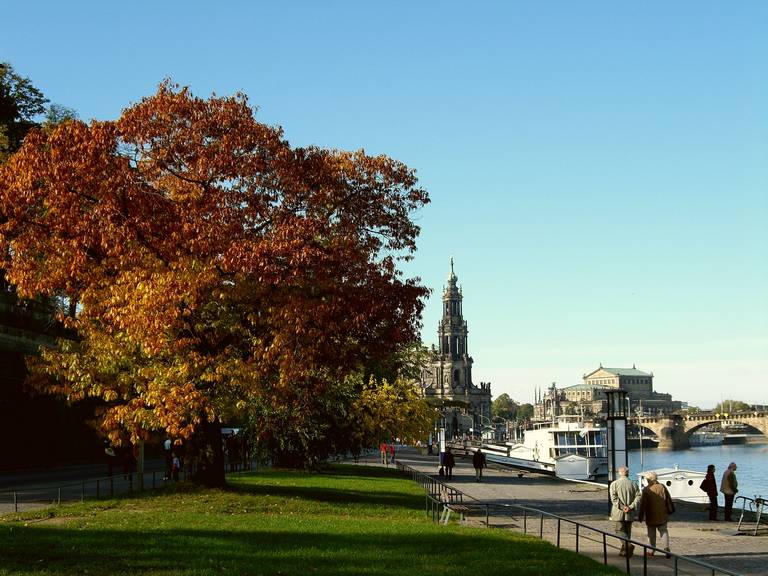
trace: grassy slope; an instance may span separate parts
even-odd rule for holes
[[[184,485],[136,497],[66,506],[57,509],[0,517],[0,575],[101,574],[203,575],[214,574],[378,575],[433,575],[619,574],[581,556],[557,549],[548,544],[505,531],[455,526],[438,526],[424,517],[424,496],[419,486],[394,475],[392,470],[357,467],[336,467],[329,473],[312,475],[286,471],[272,471],[232,478],[230,491],[212,491]]]

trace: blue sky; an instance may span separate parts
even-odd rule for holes
[[[416,216],[423,229],[417,256],[405,269],[435,290],[424,313],[424,341],[435,342],[441,290],[453,255],[464,295],[475,381],[491,381],[493,394],[509,393],[517,401],[532,401],[535,387],[573,385],[599,365],[637,368],[655,373],[655,389],[707,408],[724,397],[768,404],[768,35],[768,2],[715,2],[397,2],[85,2],[17,2],[6,8],[0,26],[0,55],[56,102],[76,109],[82,118],[114,119],[124,107],[153,92],[166,76],[201,95],[246,92],[263,122],[282,125],[290,142],[389,154],[415,168],[433,202]]]

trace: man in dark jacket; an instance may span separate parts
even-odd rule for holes
[[[452,479],[452,472],[455,465],[455,458],[452,452],[450,447],[448,447],[447,451],[444,455],[443,462],[447,479]]]
[[[475,470],[476,476],[476,482],[482,482],[482,472],[483,468],[487,466],[485,454],[484,454],[479,447],[473,456],[473,465]]]
[[[717,485],[715,477],[715,465],[709,464],[707,469],[706,476],[700,485],[700,489],[706,492],[710,500],[709,513],[709,521],[717,521],[718,503],[718,496]]]

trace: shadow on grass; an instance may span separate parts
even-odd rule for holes
[[[166,531],[95,529],[79,530],[60,527],[32,526],[0,527],[0,574],[129,574],[142,573],[163,574],[351,574],[417,574],[421,575],[468,574],[542,574],[549,573],[592,574],[601,573],[601,567],[584,558],[562,553],[536,540],[513,541],[496,538],[496,531],[480,532],[434,530],[424,533],[405,528],[397,533],[384,529],[363,533],[330,533],[317,529],[313,531],[246,530],[234,531],[175,529]]]
[[[292,498],[332,504],[361,504],[375,506],[406,508],[411,510],[424,509],[424,496],[409,495],[397,492],[379,491],[375,492],[345,488],[334,488],[311,486],[286,486],[235,484],[229,487],[229,491],[246,495],[266,496]]]
[[[380,479],[402,479],[403,477],[393,470],[338,465],[319,473],[310,473],[300,476],[293,470],[275,470],[260,475],[267,480],[284,478],[294,484],[287,485],[272,483],[249,483],[247,475],[240,478],[232,478],[226,490],[237,493],[247,495],[293,498],[331,504],[355,504],[423,510],[425,497],[421,494],[409,494],[398,491],[383,490],[379,487],[372,489],[356,489],[350,481],[359,480],[366,483]],[[343,478],[346,485],[338,487],[320,486],[323,481]],[[260,479],[258,474],[253,476]]]

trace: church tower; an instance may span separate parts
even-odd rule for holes
[[[472,382],[471,375],[472,358],[468,355],[467,338],[467,323],[463,320],[462,305],[463,298],[461,288],[457,286],[457,277],[454,271],[453,259],[451,257],[451,270],[448,279],[448,284],[444,289],[442,298],[443,306],[442,318],[438,326],[439,351],[440,355],[446,362],[450,363],[451,387],[459,391],[463,390]]]
[[[444,407],[443,412],[446,417],[446,427],[450,433],[449,437],[472,431],[476,433],[490,422],[490,410],[491,400],[490,383],[481,383],[477,387],[472,380],[472,368],[473,360],[468,351],[468,328],[463,316],[463,297],[454,268],[453,258],[447,284],[443,289],[442,302],[442,317],[438,325],[438,349],[433,346],[429,365],[422,370],[422,390],[425,397]]]

